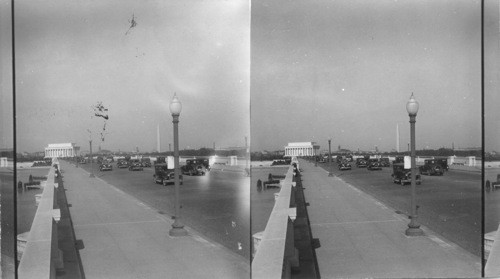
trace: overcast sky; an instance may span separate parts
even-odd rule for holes
[[[362,0],[310,1],[268,0],[252,2],[252,41],[251,118],[252,150],[281,150],[288,142],[313,141],[320,143],[322,150],[328,149],[327,140],[332,137],[332,150],[339,146],[353,150],[373,150],[376,146],[381,150],[389,151],[396,148],[396,126],[399,125],[401,150],[406,150],[410,135],[409,119],[405,106],[412,93],[420,104],[416,126],[417,149],[447,147],[449,148],[481,147],[481,1],[462,0],[436,1],[366,1]]]
[[[243,146],[249,134],[250,66],[250,6],[248,1],[205,1],[201,0],[139,1],[124,0],[90,1],[71,0],[27,1],[18,0],[15,4],[17,107],[17,151],[41,151],[50,143],[73,142],[88,151],[89,129],[92,133],[93,147],[117,151],[131,151],[137,148],[141,151],[154,151],[157,146],[157,125],[161,126],[162,150],[168,150],[168,144],[172,142],[172,119],[168,106],[175,92],[183,106],[180,118],[180,148],[214,147]],[[104,141],[100,140],[105,120],[95,116],[92,107],[100,102],[109,109]],[[132,24],[133,15],[136,26]]]
[[[142,151],[156,150],[156,126],[160,125],[163,151],[172,141],[172,125],[168,105],[175,91],[183,105],[180,121],[180,148],[244,145],[244,137],[250,134],[250,116],[252,150],[281,150],[290,141],[315,141],[327,150],[327,140],[332,137],[332,148],[371,150],[376,146],[385,152],[396,148],[396,124],[400,132],[400,148],[404,151],[409,141],[409,123],[405,105],[413,91],[420,106],[417,121],[417,148],[476,147],[481,145],[481,8],[479,0],[399,1],[332,0],[314,1],[259,0],[252,2],[251,44],[250,39],[250,6],[248,1],[62,1],[15,1],[17,107],[17,151],[41,151],[48,143],[75,142],[87,151],[90,128],[95,148],[131,151],[137,147]],[[499,76],[498,2],[485,0],[485,150],[500,150],[497,105],[500,101],[498,92]],[[109,110],[104,142],[99,140],[105,120],[93,115],[92,107],[101,101]],[[10,80],[7,63],[2,63],[2,81]],[[3,139],[12,123],[2,118]],[[2,107],[5,114],[10,99],[2,95]],[[2,44],[2,53],[8,53],[9,44]],[[137,24],[131,28],[132,14]],[[3,91],[9,90],[3,81]]]
[[[484,65],[485,69],[484,74],[484,110],[485,136],[485,152],[494,151],[500,152],[500,112],[499,108],[500,102],[500,85],[499,81],[500,77],[500,36],[499,1],[495,0],[485,0],[484,23],[484,38],[485,52]]]

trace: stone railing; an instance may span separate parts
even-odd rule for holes
[[[294,244],[293,223],[290,217],[294,215],[294,208],[290,208],[292,194],[293,178],[293,167],[290,167],[285,178],[282,182],[281,189],[276,199],[274,207],[271,213],[264,232],[256,250],[252,263],[252,278],[290,278],[292,265],[297,264],[298,256]]]
[[[57,205],[56,193],[55,189],[59,184],[54,183],[55,173],[55,168],[51,167],[48,174],[46,181],[42,182],[43,192],[39,200],[38,206],[27,240],[26,247],[23,253],[18,269],[18,278],[24,279],[29,278],[56,278],[56,269],[63,268],[62,253],[58,248],[57,220],[60,215]]]
[[[500,225],[496,232],[492,246],[486,263],[484,272],[486,277],[499,278],[500,276]]]

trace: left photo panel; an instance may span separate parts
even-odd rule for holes
[[[227,1],[178,0],[160,1],[13,1],[13,44],[1,45],[6,54],[13,45],[14,68],[12,114],[15,118],[12,154],[15,164],[6,183],[14,192],[16,250],[14,262],[18,278],[250,278],[250,172],[249,168],[250,120],[250,6],[249,0]],[[2,187],[2,242],[3,246],[4,208]],[[2,135],[10,123],[3,117]],[[2,246],[2,271],[4,262]]]
[[[0,240],[1,262],[0,278],[15,278],[16,264],[16,213],[15,202],[16,198],[15,179],[14,113],[13,104],[14,100],[13,91],[14,90],[13,73],[14,60],[13,53],[11,1],[0,0],[0,5],[0,107],[0,204],[1,242]]]

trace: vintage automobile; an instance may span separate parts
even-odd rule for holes
[[[346,160],[345,160],[341,162],[340,162],[338,166],[339,170],[351,170],[352,167],[350,163]]]
[[[405,169],[404,167],[404,163],[394,163],[393,166],[393,172],[391,176],[393,177],[393,182],[401,184],[402,186],[406,184],[410,184],[411,182],[411,169]],[[421,176],[418,172],[418,170],[417,169],[417,174],[415,178],[416,184],[419,185],[421,184]]]
[[[424,165],[419,167],[419,170],[421,174],[432,175],[443,175],[444,173],[444,169],[441,164],[437,159],[428,159],[424,160]]]
[[[380,163],[382,167],[389,167],[391,166],[389,158],[385,157],[381,158],[380,159]]]
[[[404,156],[396,156],[394,162],[393,160],[393,164],[400,163],[404,163]]]
[[[356,161],[356,167],[361,168],[367,167],[367,161],[363,158],[357,158]]]
[[[130,166],[128,167],[129,171],[143,171],[143,167],[141,163],[139,162],[131,162]]]
[[[158,156],[154,162],[154,164],[165,164],[166,162],[166,158],[162,156],[159,156],[159,158]]]
[[[152,166],[150,158],[142,158],[141,161],[140,160],[142,166],[145,167],[152,167]]]
[[[439,159],[435,159],[437,164],[442,165],[440,166],[444,169],[443,170],[447,171],[449,170],[448,161],[446,158],[437,158]]]
[[[112,169],[112,165],[108,163],[104,163],[100,165],[99,170],[102,171],[111,171]]]
[[[191,176],[198,175],[203,175],[205,174],[204,170],[203,172],[201,167],[200,170],[196,165],[192,164],[187,165],[181,166],[181,172],[182,174]]]
[[[164,184],[162,185],[167,186],[167,184],[174,184],[175,182],[175,174],[173,169],[168,169],[168,165],[165,163],[158,163],[160,164],[155,164],[154,169],[155,167],[155,174],[153,175],[155,183],[160,184]],[[179,179],[180,185],[183,185],[183,178],[182,174],[179,174]]]
[[[194,159],[187,159],[186,161],[186,165],[191,165],[199,166],[201,165],[207,171],[211,170],[210,169],[209,159],[201,158],[198,158]],[[276,161],[281,161],[277,164],[280,165],[279,164],[289,165],[292,159],[286,158],[285,159],[279,160]],[[272,161],[274,162],[277,160]],[[276,166],[277,163],[275,163]]]
[[[128,161],[121,159],[123,160],[118,160],[117,165],[118,168],[128,168],[129,166]]]
[[[202,165],[198,165],[196,168],[198,173],[201,175],[205,175],[206,171],[206,168]]]
[[[378,159],[372,158],[374,159],[369,159],[367,163],[367,169],[370,170],[382,170],[382,168],[381,164]]]

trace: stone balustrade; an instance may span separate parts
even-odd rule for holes
[[[484,272],[486,277],[496,278],[500,278],[500,225],[495,234],[494,240],[485,266]]]
[[[49,171],[46,182],[42,182],[43,192],[40,198],[35,216],[27,240],[26,247],[20,262],[18,269],[18,277],[23,279],[36,278],[56,278],[56,269],[63,269],[62,253],[58,248],[57,217],[61,215],[57,208],[56,189],[58,184],[54,182],[55,174],[55,170],[52,166]]]
[[[274,278],[278,279],[285,278],[290,278],[291,269],[292,265],[297,264],[297,253],[294,244],[294,237],[293,222],[290,217],[291,214],[295,215],[294,211],[290,209],[292,193],[293,179],[293,167],[290,167],[282,184],[280,192],[276,199],[275,204],[266,226],[252,262],[252,278]]]

